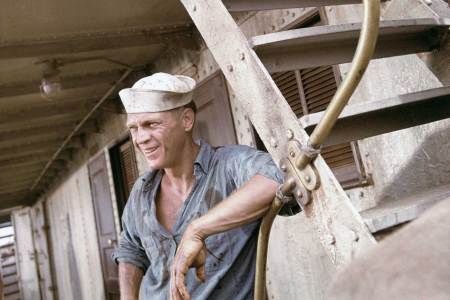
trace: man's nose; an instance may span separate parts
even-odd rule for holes
[[[136,143],[138,144],[142,144],[148,142],[151,138],[151,132],[147,130],[141,129],[143,128],[138,128],[136,139]]]

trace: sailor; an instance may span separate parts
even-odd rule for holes
[[[143,153],[150,170],[138,179],[134,185],[122,217],[123,229],[119,244],[112,257],[119,265],[119,279],[122,299],[244,299],[253,299],[257,239],[260,220],[267,210],[282,179],[281,173],[268,154],[243,145],[232,145],[214,148],[202,140],[194,141],[192,133],[196,116],[196,107],[193,101],[193,93],[196,83],[191,77],[157,73],[139,80],[130,88],[122,90],[119,94],[127,113],[127,122],[135,147]]]

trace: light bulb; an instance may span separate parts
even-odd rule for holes
[[[45,98],[50,100],[54,100],[58,99],[61,93],[62,88],[61,81],[59,74],[51,74],[53,75],[48,75],[43,77],[40,85],[41,95]]]

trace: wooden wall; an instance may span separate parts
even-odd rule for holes
[[[49,215],[49,221],[51,241],[55,266],[55,274],[59,299],[104,299],[104,292],[96,230],[87,167],[82,166],[61,186],[56,189],[48,198],[46,202]]]

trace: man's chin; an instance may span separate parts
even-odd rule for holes
[[[162,169],[164,168],[161,163],[154,160],[146,159],[147,163],[147,165],[148,165],[150,169],[155,170]]]

